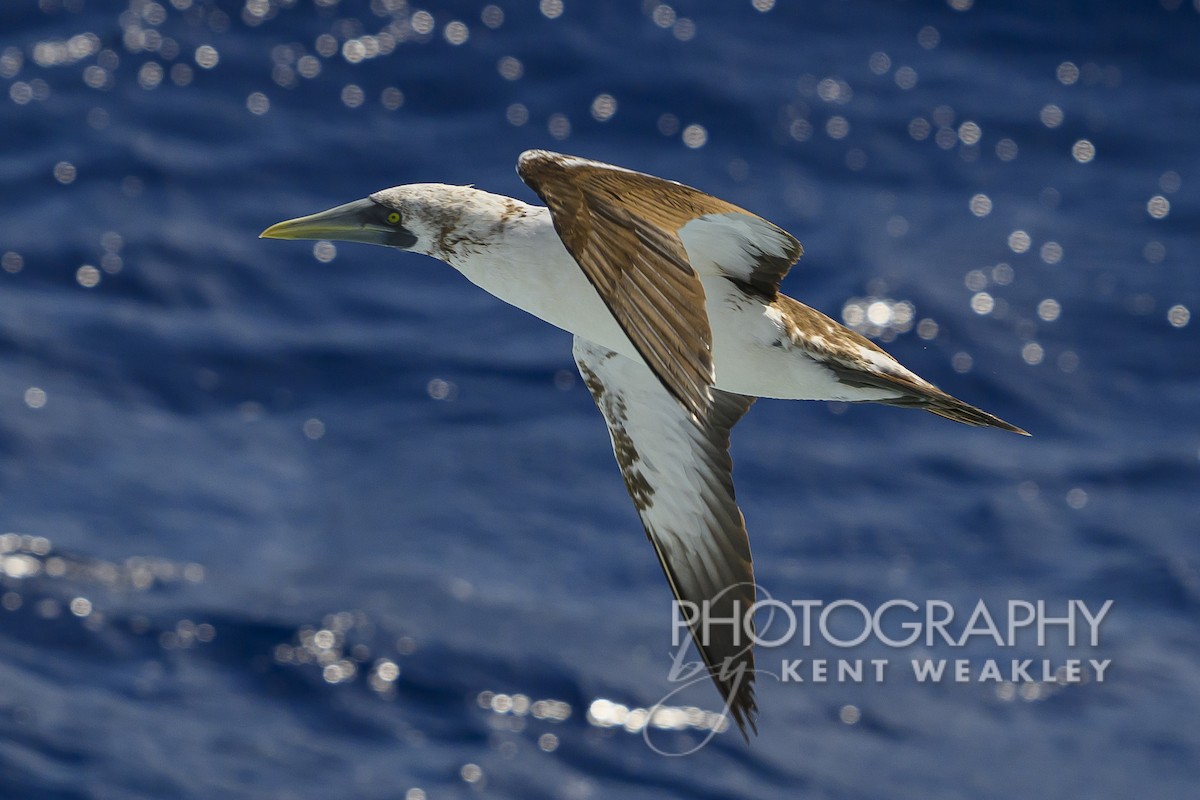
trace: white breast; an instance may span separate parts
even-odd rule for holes
[[[501,240],[452,260],[451,264],[472,282],[498,298],[557,327],[640,361],[640,357],[579,266],[569,254],[553,227],[548,208],[527,206],[527,215],[507,228]]]
[[[547,208],[528,207],[528,215],[509,227],[500,241],[465,253],[449,262],[473,282],[496,297],[551,324],[632,359],[645,363],[573,258],[569,255],[553,227]],[[776,314],[758,298],[748,296],[726,278],[708,274],[702,278],[712,336],[716,388],[757,397],[861,401],[891,396],[883,390],[850,388],[838,382],[833,373],[793,347]]]

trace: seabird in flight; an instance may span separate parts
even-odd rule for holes
[[[715,621],[748,609],[756,600],[750,549],[742,514],[736,504],[728,448],[731,429],[758,397],[878,403],[923,409],[954,421],[1026,434],[1021,429],[953,397],[911,372],[871,341],[778,291],[780,282],[803,249],[788,232],[750,212],[688,186],[600,162],[533,149],[519,156],[518,175],[547,203],[544,208],[470,187],[429,184],[397,186],[330,210],[276,224],[261,234],[266,238],[364,242],[425,254],[446,262],[492,295],[573,334],[576,365],[606,422],[624,481],[676,598],[699,607],[710,600],[709,614]],[[732,626],[713,625],[705,638],[695,617],[691,634],[741,732],[755,725],[752,649]]]

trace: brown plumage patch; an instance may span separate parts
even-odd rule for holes
[[[435,222],[437,230],[432,255],[443,260],[449,260],[457,255],[457,246],[463,241],[463,237],[459,232],[459,228],[464,215],[464,210],[453,206],[449,206],[442,210]]]
[[[600,378],[584,362],[578,362],[579,370],[590,393],[608,423],[613,448],[626,488],[638,512],[644,511],[651,506],[654,489],[638,467],[640,456],[634,443],[624,427],[627,411],[623,400],[618,396],[609,396]]]
[[[690,263],[677,231],[685,224],[704,215],[736,213],[758,218],[738,207],[687,186],[640,173],[542,151],[523,154],[517,170],[522,178],[546,203],[559,236],[641,356],[666,387],[696,418],[704,418],[711,406],[713,374],[711,338],[702,283]],[[788,257],[761,256],[752,284],[759,291],[772,292],[802,249],[793,238],[794,252]]]

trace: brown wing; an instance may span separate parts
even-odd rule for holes
[[[730,239],[730,248],[738,254],[730,268],[744,271],[746,275],[730,275],[770,293],[799,253],[799,245],[790,236],[748,212],[690,187],[593,161],[541,151],[523,152],[517,168],[521,178],[546,202],[558,234],[648,366],[671,393],[697,418],[703,418],[710,407],[713,376],[711,341],[703,287],[678,231],[697,218],[713,217],[715,235]],[[731,214],[747,220],[739,229],[730,224]],[[787,239],[776,243],[772,231]],[[751,221],[770,230],[752,228]],[[793,255],[786,242],[795,245]]]

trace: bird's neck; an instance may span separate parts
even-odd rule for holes
[[[430,254],[448,263],[472,282],[494,296],[557,327],[602,341],[617,349],[627,342],[609,312],[558,236],[547,208],[529,205],[514,199],[472,190],[476,195],[459,209],[454,203],[447,207],[446,224],[434,226],[440,233],[434,235]]]
[[[512,229],[528,217],[533,207],[515,199],[492,194],[471,187],[435,185],[429,188],[438,190],[428,204],[420,207],[419,216],[423,229],[421,237],[424,253],[459,268],[486,250],[503,246]]]
[[[540,265],[567,255],[555,233],[547,208],[529,205],[513,198],[492,194],[468,187],[440,187],[447,191],[422,216],[425,230],[421,237],[425,253],[451,265],[473,282],[505,300],[505,288],[535,281]]]

